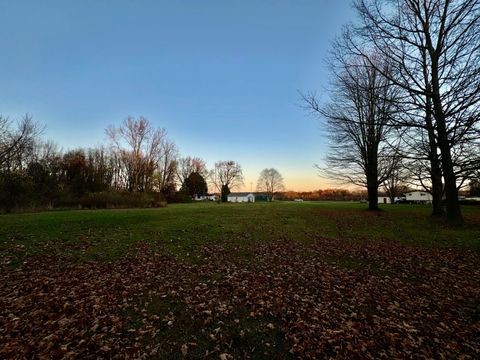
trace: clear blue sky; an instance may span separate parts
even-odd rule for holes
[[[129,115],[146,117],[157,126],[166,128],[171,139],[176,142],[182,155],[201,156],[211,167],[216,160],[236,159],[243,167],[248,191],[263,168],[275,167],[283,174],[288,189],[305,190],[328,186],[318,177],[313,165],[324,158],[326,141],[322,136],[319,122],[309,117],[300,106],[298,91],[323,91],[329,79],[324,60],[331,42],[344,24],[354,18],[349,0],[233,1],[224,0],[158,1],[129,0],[125,1],[90,0],[72,1],[46,1],[0,0],[0,21],[2,34],[0,38],[0,115],[15,118],[27,113],[46,126],[44,137],[54,140],[64,149],[93,146],[105,143],[104,128],[110,124],[118,124]]]

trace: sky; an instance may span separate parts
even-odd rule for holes
[[[320,96],[325,96],[329,75],[325,60],[332,41],[341,31],[342,26],[353,19],[354,15],[349,0],[309,0],[175,1],[117,0],[47,1],[0,0],[0,22],[2,29],[0,40],[0,115],[16,119],[27,113],[46,127],[42,137],[55,141],[64,150],[106,144],[105,128],[109,125],[118,125],[128,116],[144,116],[156,127],[164,127],[183,155],[202,157],[210,168],[217,160],[235,160],[242,166],[245,179],[244,191],[255,190],[256,179],[262,169],[274,167],[284,176],[286,189],[299,191],[340,186],[319,177],[313,164],[321,164],[327,151],[327,141],[320,121],[308,115],[302,106],[300,92],[316,92]]]

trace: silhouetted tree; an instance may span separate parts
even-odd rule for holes
[[[201,196],[206,195],[208,191],[208,187],[204,177],[197,172],[192,172],[187,178],[184,182],[183,186],[181,190],[188,194],[192,197],[196,196],[194,195]]]
[[[199,174],[204,178],[207,178],[209,174],[204,160],[198,157],[193,157],[187,156],[189,157],[182,157],[177,159],[176,164],[176,175],[178,183],[180,188],[183,186],[184,182],[193,172],[197,172]]]
[[[214,168],[210,174],[210,179],[218,190],[222,195],[222,202],[224,198],[224,190],[228,190],[229,193],[233,188],[243,185],[243,176],[242,169],[240,165],[234,161],[220,161],[216,162]],[[224,200],[226,202],[226,195]]]
[[[231,192],[228,185],[227,186],[226,184],[221,186],[221,201],[223,202],[227,202],[228,200],[228,196]]]
[[[274,199],[274,193],[284,190],[284,184],[282,176],[277,169],[271,168],[266,168],[261,172],[257,182],[257,191],[265,192],[272,202]]]
[[[111,141],[112,149],[114,152],[115,163],[117,167],[122,166],[122,169],[115,172],[114,178],[117,185],[125,182],[125,185],[129,191],[152,191],[155,184],[160,190],[168,183],[170,174],[173,170],[171,163],[175,160],[176,154],[176,146],[166,138],[166,130],[162,128],[155,129],[146,118],[142,117],[135,119],[129,116],[118,128],[111,126],[106,129],[106,132]],[[157,174],[156,185],[153,181],[153,174]],[[122,180],[122,172],[126,174]]]
[[[337,52],[334,64],[333,62],[335,79],[332,88],[330,102],[322,106],[314,95],[305,95],[304,99],[309,109],[326,120],[327,130],[330,140],[330,148],[325,168],[320,168],[321,172],[327,176],[344,182],[366,187],[368,192],[369,210],[378,210],[378,188],[384,181],[390,177],[391,173],[397,166],[397,150],[387,138],[396,130],[390,125],[397,110],[395,104],[397,94],[391,82],[375,67],[370,66],[368,62],[358,57],[353,57]],[[382,68],[382,72],[388,72],[388,64],[380,58],[376,58],[377,66]]]
[[[480,78],[480,0],[457,1],[445,0],[408,0],[395,2],[380,0],[356,0],[355,4],[361,24],[351,31],[346,32],[346,46],[350,52],[362,57],[392,82],[408,94],[402,103],[417,109],[423,109],[427,116],[430,111],[435,138],[439,151],[446,198],[447,217],[453,223],[461,224],[463,220],[458,199],[458,188],[453,149],[458,145],[469,142],[478,135],[480,92],[479,84]],[[385,72],[371,56],[372,53],[383,56],[392,69]]]
[[[10,119],[0,116],[0,170],[11,170],[23,166],[22,161],[27,153],[30,153],[33,147],[35,138],[40,134],[41,130],[38,124],[34,122],[29,115],[25,115],[20,121],[18,121],[15,127]]]

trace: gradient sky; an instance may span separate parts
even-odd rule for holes
[[[44,137],[55,141],[64,149],[94,146],[105,143],[104,129],[111,124],[119,125],[128,115],[147,117],[155,126],[164,127],[180,149],[181,154],[202,157],[210,167],[218,160],[236,160],[243,166],[245,178],[245,190],[250,190],[262,168],[275,167],[283,174],[287,189],[310,190],[334,185],[319,178],[314,167],[325,155],[326,141],[321,132],[321,123],[305,114],[298,92],[317,91],[320,95],[328,83],[328,73],[324,61],[331,42],[344,24],[354,17],[348,0],[234,1],[168,1],[114,0],[46,1],[0,0],[0,21],[2,32],[0,39],[0,115],[18,118],[27,112],[46,127]]]

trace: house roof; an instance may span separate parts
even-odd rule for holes
[[[250,195],[252,195],[253,197],[254,194],[250,192],[238,192],[234,193],[231,193],[227,196],[232,197],[244,197]]]

